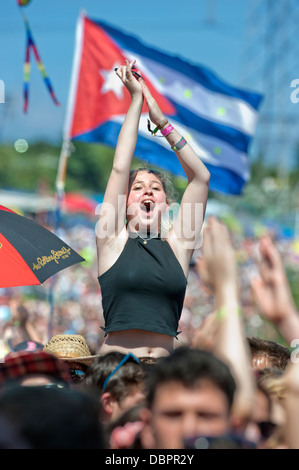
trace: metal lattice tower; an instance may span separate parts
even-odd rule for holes
[[[279,175],[285,177],[294,160],[294,154],[298,151],[299,133],[299,104],[292,103],[291,98],[292,89],[291,84],[292,80],[299,78],[299,49],[298,45],[299,25],[299,0],[247,0],[247,15],[245,37],[245,42],[240,83],[240,87],[246,88],[263,93],[264,99],[260,109],[260,115],[256,133],[251,151],[253,157],[262,158],[265,163],[276,167]]]

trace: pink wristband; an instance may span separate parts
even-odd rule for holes
[[[175,129],[174,128],[170,123],[167,127],[161,130],[161,134],[164,136],[166,136]]]

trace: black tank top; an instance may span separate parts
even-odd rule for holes
[[[180,264],[167,241],[157,238],[149,239],[146,244],[141,237],[134,238],[130,237],[116,262],[104,273],[98,279],[101,287],[103,311],[105,322],[105,337],[109,332],[133,329],[140,329],[177,337],[177,329],[183,305],[187,283],[186,277]]]

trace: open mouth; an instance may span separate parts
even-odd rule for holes
[[[145,213],[150,213],[153,209],[155,205],[153,201],[151,200],[144,200],[141,205],[143,211],[147,212]]]

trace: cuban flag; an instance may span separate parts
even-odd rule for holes
[[[130,103],[130,95],[116,75],[114,69],[128,60],[136,59],[136,64],[163,113],[173,125],[186,139],[211,173],[210,189],[229,194],[240,194],[244,185],[250,178],[250,168],[248,156],[249,145],[254,135],[258,117],[258,110],[263,96],[259,94],[230,86],[205,67],[192,64],[181,58],[170,55],[144,44],[138,39],[100,21],[80,15],[77,27],[75,52],[64,138],[69,140],[101,143],[115,147],[121,126]],[[148,111],[144,102],[140,123],[135,156],[151,165],[167,170],[176,176],[185,176],[181,165],[164,137],[152,136],[147,127]]]

